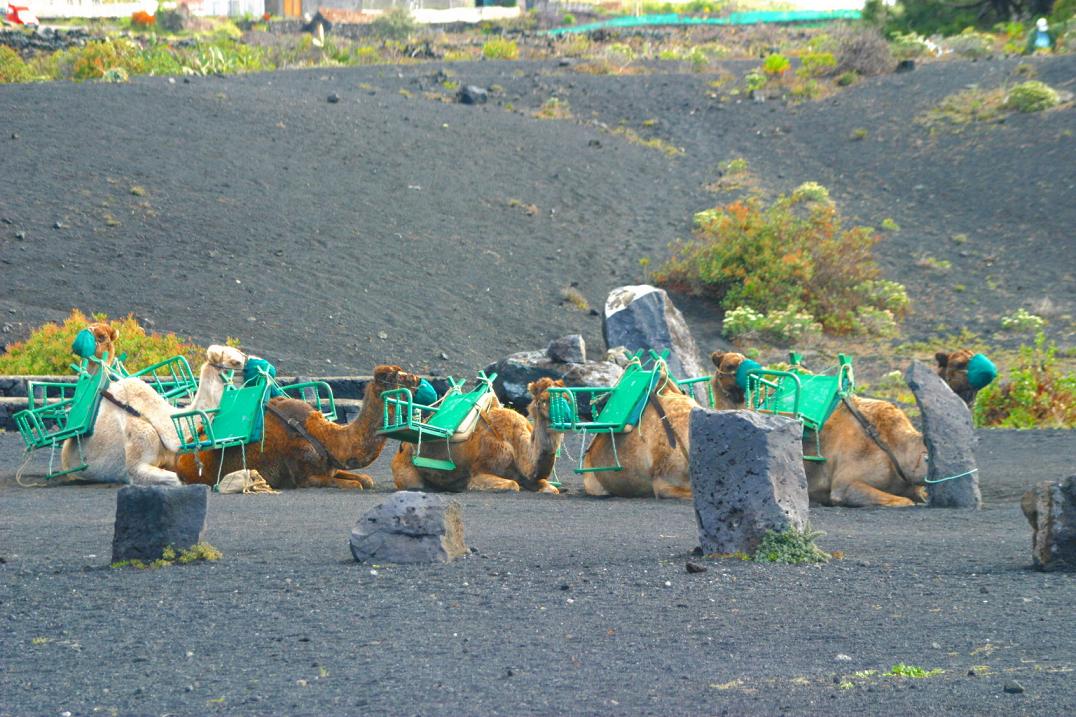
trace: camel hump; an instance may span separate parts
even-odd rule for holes
[[[308,403],[303,400],[285,397],[275,397],[268,403],[286,419],[293,419],[305,424],[305,422],[311,413],[315,412],[315,409]]]

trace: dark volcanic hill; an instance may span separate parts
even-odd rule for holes
[[[600,349],[600,319],[561,302],[560,290],[575,283],[596,308],[611,287],[644,279],[639,258],[664,258],[669,241],[689,236],[692,213],[727,199],[706,190],[722,160],[743,155],[763,187],[778,192],[812,179],[824,183],[847,216],[875,226],[888,216],[902,227],[878,248],[886,274],[907,284],[916,308],[905,326],[910,337],[925,338],[963,326],[988,334],[998,328],[998,315],[1051,300],[1055,331],[1070,332],[1076,289],[1073,110],[1011,116],[1003,123],[934,133],[914,120],[944,97],[976,82],[986,88],[1013,81],[1017,60],[938,63],[863,83],[825,101],[788,108],[778,103],[720,102],[709,96],[708,75],[656,73],[622,77],[585,75],[551,63],[475,63],[447,66],[462,83],[499,87],[493,103],[477,107],[439,101],[438,64],[304,71],[185,81],[146,77],[125,85],[59,83],[0,87],[0,175],[5,179],[0,218],[0,320],[10,325],[7,342],[75,307],[117,315],[133,312],[154,325],[207,343],[237,336],[248,349],[275,358],[285,373],[367,373],[376,362],[394,361],[415,369],[467,373],[509,352],[539,347],[555,336],[579,331]],[[1061,89],[1075,89],[1076,58],[1032,59],[1041,79]],[[719,342],[715,312],[700,301],[684,303],[703,350]],[[685,149],[673,158],[606,131],[620,124]],[[569,120],[537,120],[532,111],[554,95],[571,109]],[[952,262],[948,273],[916,266],[923,256]],[[849,138],[860,127],[868,132],[860,142]]]

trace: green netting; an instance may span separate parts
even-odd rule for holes
[[[545,34],[556,36],[566,34],[583,33],[609,29],[626,29],[653,26],[685,26],[708,25],[724,26],[766,24],[821,22],[841,20],[860,20],[863,12],[856,10],[813,11],[802,11],[765,11],[735,12],[725,17],[692,17],[675,14],[647,15],[635,17],[619,17],[604,21],[548,30]]]

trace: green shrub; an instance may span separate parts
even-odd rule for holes
[[[775,310],[763,315],[746,306],[741,306],[726,313],[723,323],[723,334],[732,339],[741,339],[754,342],[759,340],[780,345],[790,345],[821,335],[821,327],[809,313],[793,307]]]
[[[576,20],[575,16],[570,13],[565,13],[562,18],[563,25],[570,26],[575,24]]]
[[[492,38],[484,43],[482,49],[482,54],[485,59],[496,60],[516,60],[519,56],[519,49],[516,43],[512,40],[505,38]]]
[[[1017,85],[1010,90],[1004,102],[1004,107],[1026,113],[1042,111],[1058,105],[1060,100],[1057,92],[1043,82],[1037,81],[1029,81]]]
[[[836,68],[837,61],[833,53],[829,52],[810,52],[801,56],[801,73],[809,77],[820,77],[830,73]]]
[[[71,353],[71,345],[77,333],[95,321],[107,322],[119,330],[118,352],[128,354],[124,364],[133,371],[177,355],[185,355],[194,368],[205,360],[204,349],[179,338],[174,334],[147,333],[131,314],[126,319],[109,321],[104,314],[96,314],[91,318],[74,308],[62,324],[49,323],[35,329],[27,340],[10,345],[5,353],[0,355],[0,374],[49,375],[70,373],[70,364],[78,359]]]
[[[802,531],[792,527],[780,532],[769,530],[764,536],[752,559],[756,562],[772,562],[792,564],[825,563],[829,561],[830,555],[815,545],[815,540],[825,533],[813,531],[808,524]]]
[[[761,90],[766,84],[767,80],[765,75],[756,71],[746,73],[745,78],[745,86],[748,91],[753,92]]]
[[[881,238],[868,227],[843,228],[841,216],[822,185],[810,183],[764,207],[758,197],[739,201],[695,214],[695,239],[674,244],[672,256],[655,274],[655,280],[672,288],[712,296],[727,310],[746,306],[763,315],[795,305],[812,316],[829,332],[846,333],[858,330],[857,310],[865,305],[890,311],[896,320],[906,311],[906,295],[896,291],[896,284],[866,283],[878,280],[879,271],[871,250]]]
[[[897,32],[891,37],[890,42],[893,55],[898,59],[914,59],[926,54],[929,50],[926,40],[923,36],[915,32],[903,33]]]
[[[853,70],[849,70],[841,73],[836,80],[836,85],[844,87],[849,86],[857,82],[860,76],[858,73]]]
[[[776,53],[766,57],[762,66],[763,73],[772,77],[780,77],[787,73],[791,67],[789,59],[782,54]]]
[[[1057,365],[1057,348],[1053,343],[1047,344],[1045,333],[1039,332],[1033,346],[1021,345],[1016,365],[1010,368],[1008,381],[996,380],[978,393],[973,412],[976,425],[1020,429],[1043,428],[1076,428],[1076,373],[1062,371]]]
[[[376,37],[386,40],[405,41],[418,31],[418,25],[407,9],[402,7],[396,7],[388,10],[371,22],[371,29]]]
[[[147,563],[138,559],[133,559],[114,562],[109,567],[116,569],[131,567],[141,570],[146,569],[154,569],[173,566],[178,563],[184,565],[199,561],[205,561],[210,562],[220,560],[222,556],[221,552],[210,544],[203,542],[177,552],[172,546],[165,547],[160,558]]]
[[[837,66],[835,70],[838,73],[854,72],[861,76],[872,76],[891,72],[895,66],[888,41],[876,29],[868,27],[846,27],[833,34],[836,47]]]
[[[28,82],[34,79],[34,74],[30,66],[22,60],[21,56],[14,49],[0,44],[0,83],[17,83]]]
[[[1001,322],[1002,328],[1012,331],[1027,332],[1036,332],[1045,327],[1046,321],[1042,318],[1029,312],[1023,308],[1019,308],[1012,314],[1001,317]]]
[[[983,59],[994,54],[994,38],[990,35],[978,32],[969,27],[960,34],[945,39],[944,45],[957,55],[970,59]]]
[[[943,674],[944,670],[937,668],[928,670],[924,668],[912,665],[907,665],[903,663],[897,663],[891,667],[887,675],[918,679],[927,678]]]

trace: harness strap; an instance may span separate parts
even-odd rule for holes
[[[660,418],[668,439],[671,446],[679,449],[686,459],[690,461],[686,446],[682,440],[678,440],[677,435],[662,406],[656,397],[656,391],[649,399],[656,410]]]
[[[128,414],[138,418],[144,418],[143,414],[129,404],[121,401],[107,390],[102,392],[102,397],[109,401],[109,402],[127,412]]]
[[[877,430],[854,405],[847,396],[842,396],[841,400],[852,415],[860,425],[871,440],[885,453],[901,479],[910,485],[919,485],[907,477],[891,449],[885,444]]]
[[[322,459],[328,462],[331,467],[338,470],[347,470],[347,467],[343,464],[330,453],[323,443],[310,433],[301,422],[286,416],[277,408],[271,404],[266,404],[266,410],[275,416],[289,429],[304,439],[312,446]]]

